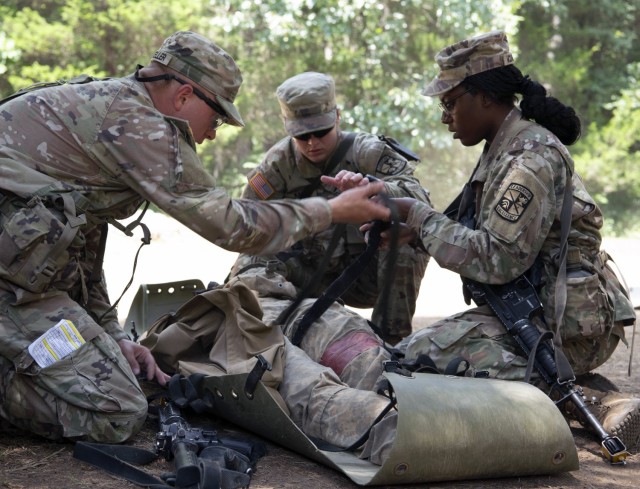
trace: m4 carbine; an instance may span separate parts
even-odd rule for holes
[[[602,425],[585,404],[582,390],[573,383],[574,379],[560,382],[552,343],[544,336],[532,321],[537,315],[543,323],[543,306],[532,283],[523,275],[511,282],[502,285],[484,284],[466,278],[462,281],[477,305],[487,304],[493,311],[524,352],[526,358],[534,354],[534,366],[544,380],[548,384],[560,394],[560,398],[555,404],[560,405],[567,401],[572,402],[585,420],[598,436],[601,442],[601,449],[606,459],[613,464],[625,464],[625,459],[629,455],[624,444],[618,437],[608,434]]]
[[[176,471],[170,482],[178,488],[201,489],[210,488],[234,489],[248,487],[253,469],[252,459],[264,453],[257,453],[252,443],[239,440],[218,437],[217,431],[191,427],[182,416],[179,407],[172,401],[165,400],[158,410],[160,430],[156,435],[156,453],[163,456],[167,461],[175,460]]]

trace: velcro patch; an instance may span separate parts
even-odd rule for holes
[[[384,155],[379,161],[376,170],[377,173],[384,175],[395,175],[401,173],[405,169],[407,162],[404,160],[396,159],[389,155]]]
[[[501,198],[495,210],[499,216],[508,221],[515,222],[519,220],[533,198],[533,193],[525,186],[515,183],[511,183]]]
[[[275,192],[274,189],[261,172],[257,172],[249,181],[249,184],[254,191],[260,199],[265,200],[269,199]]]

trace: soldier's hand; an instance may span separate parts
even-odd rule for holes
[[[137,376],[144,370],[147,380],[151,381],[155,379],[160,385],[164,386],[171,377],[160,370],[150,350],[144,346],[127,339],[124,339],[117,342],[122,352],[132,369],[133,373]]]
[[[384,189],[384,182],[374,182],[345,191],[336,197],[328,201],[332,211],[332,223],[353,223],[357,224],[372,220],[382,220],[387,221],[390,217],[390,210],[374,197]]]
[[[415,243],[414,242],[419,238],[415,230],[404,223],[399,223],[398,246]],[[388,250],[391,239],[391,229],[386,229],[380,233],[380,248]],[[365,233],[365,241],[368,241],[368,232],[374,224],[370,222],[363,224],[360,228],[361,232]]]
[[[321,181],[325,184],[333,186],[342,192],[360,186],[365,186],[369,184],[369,180],[361,174],[345,170],[342,170],[333,177],[327,176],[325,175],[321,176]]]

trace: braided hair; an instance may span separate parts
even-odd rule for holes
[[[482,91],[490,98],[499,104],[512,105],[518,101],[516,94],[519,93],[523,95],[520,108],[524,117],[541,125],[556,135],[561,142],[566,145],[571,145],[579,139],[581,132],[581,121],[572,107],[565,105],[555,98],[547,95],[546,89],[539,82],[532,80],[513,65],[509,65],[488,70],[468,77],[462,83],[467,89],[478,89]]]

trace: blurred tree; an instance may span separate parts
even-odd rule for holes
[[[436,208],[442,209],[453,198],[469,174],[481,148],[465,148],[453,140],[441,122],[436,100],[421,96],[420,89],[437,71],[433,56],[444,46],[479,32],[502,28],[508,33],[519,68],[549,86],[553,94],[579,111],[588,130],[585,140],[572,148],[577,160],[598,156],[602,170],[587,177],[598,190],[599,199],[618,211],[608,210],[620,223],[627,210],[613,196],[610,178],[619,176],[623,165],[628,173],[633,148],[609,132],[622,131],[622,105],[633,80],[626,67],[639,60],[637,25],[640,0],[609,0],[588,3],[577,0],[199,0],[179,3],[169,0],[4,0],[0,6],[0,95],[5,95],[32,83],[70,77],[83,72],[99,76],[123,76],[131,73],[137,63],[146,63],[165,37],[176,30],[194,30],[215,40],[237,60],[245,79],[236,102],[247,125],[244,129],[222,126],[215,141],[200,145],[199,152],[206,166],[224,187],[235,193],[245,184],[244,175],[278,139],[285,136],[274,91],[288,77],[309,69],[329,73],[335,78],[344,129],[393,136],[422,155],[417,175],[431,192]],[[635,192],[640,184],[631,178],[628,192]],[[626,111],[627,119],[636,113]]]
[[[582,144],[582,151],[575,158],[576,168],[585,181],[593,196],[603,209],[605,217],[605,233],[609,235],[621,235],[640,228],[637,222],[637,217],[640,213],[640,132],[640,62],[629,67],[630,74],[628,88],[623,90],[620,98],[606,107],[614,115],[601,129],[594,124]]]

